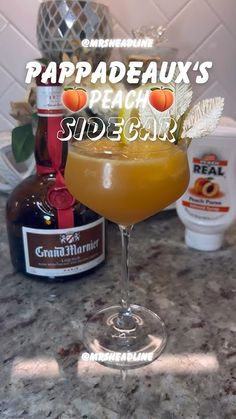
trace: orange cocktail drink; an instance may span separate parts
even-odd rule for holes
[[[66,169],[66,182],[71,193],[84,204],[110,220],[124,226],[131,225],[143,220],[160,211],[181,196],[185,190],[189,180],[187,159],[185,150],[167,141],[163,142],[159,140],[152,142],[139,140],[125,144],[103,138],[95,142],[88,140],[75,143],[70,147]]]

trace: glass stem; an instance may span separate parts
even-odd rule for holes
[[[119,327],[126,329],[133,329],[134,325],[134,321],[131,317],[131,311],[129,297],[129,243],[130,235],[133,225],[126,227],[119,225],[120,233],[121,231],[122,251],[122,279],[121,302],[121,308],[118,319],[118,323]]]

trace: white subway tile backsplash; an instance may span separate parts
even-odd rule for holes
[[[160,9],[168,19],[172,19],[189,1],[190,0],[181,0],[173,1],[161,0],[153,0]]]
[[[235,39],[225,26],[221,25],[200,47],[194,54],[195,58],[201,61],[210,60],[213,62],[213,67],[211,73],[215,80],[219,82],[229,93],[232,98],[236,101],[236,85],[235,81],[236,61],[236,56]]]
[[[151,0],[105,0],[101,2],[108,6],[111,12],[127,30],[130,34],[132,29],[134,29],[140,26],[153,24],[154,25],[158,25],[166,23],[167,19],[162,11],[156,6],[155,1]]]
[[[12,83],[14,83],[14,78],[12,77],[0,66],[0,96],[9,88]]]
[[[0,31],[1,31],[5,28],[8,23],[6,19],[0,14]]]
[[[0,104],[1,114],[7,118],[11,123],[15,124],[15,120],[9,115],[10,109],[10,102],[13,101],[24,101],[26,93],[25,89],[15,81],[11,85],[6,91],[0,98]]]
[[[15,124],[12,123],[6,118],[1,114],[0,115],[0,131],[5,131],[12,130],[14,128]]]
[[[37,17],[38,7],[39,5],[38,0],[25,0],[14,2],[16,4],[13,6],[13,0],[0,0],[0,11],[11,24],[15,27],[37,48],[36,33],[36,25],[35,25]]]
[[[161,12],[154,4],[151,0],[145,0],[145,5],[143,0],[120,0],[117,2],[113,0],[109,2],[110,4],[110,9],[112,13],[115,17],[117,21],[121,23],[122,27],[126,30],[130,37],[132,33],[132,29],[136,29],[141,26],[150,25],[163,25],[167,23],[167,19],[165,17]],[[108,4],[108,1],[105,3]]]
[[[236,38],[236,23],[235,25],[236,19],[236,1],[234,0],[207,0],[208,3],[214,11],[215,11],[219,18],[226,26],[232,33]]]
[[[170,44],[178,48],[179,50],[179,58],[184,59],[201,44],[201,43],[217,26],[220,22],[218,18],[204,0],[192,0],[169,24],[167,34]]]
[[[16,29],[12,25],[8,25],[0,34],[0,42],[1,60],[1,64],[16,80],[24,85],[25,73],[25,65],[28,61],[39,57],[40,55],[36,48],[26,40],[22,34]]]

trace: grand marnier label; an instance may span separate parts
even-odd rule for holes
[[[50,277],[71,275],[86,271],[96,266],[104,260],[105,256],[104,222],[104,218],[101,218],[92,223],[82,226],[65,229],[48,230],[23,227],[23,237],[26,271],[31,274]]]

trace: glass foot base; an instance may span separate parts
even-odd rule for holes
[[[84,342],[89,352],[94,354],[94,360],[106,366],[114,368],[123,369],[137,368],[149,364],[160,355],[166,345],[167,337],[165,326],[163,321],[153,312],[141,306],[135,305],[131,305],[131,314],[132,318],[125,322],[125,326],[121,324],[119,315],[121,308],[119,305],[106,308],[99,311],[89,319],[84,328]]]

